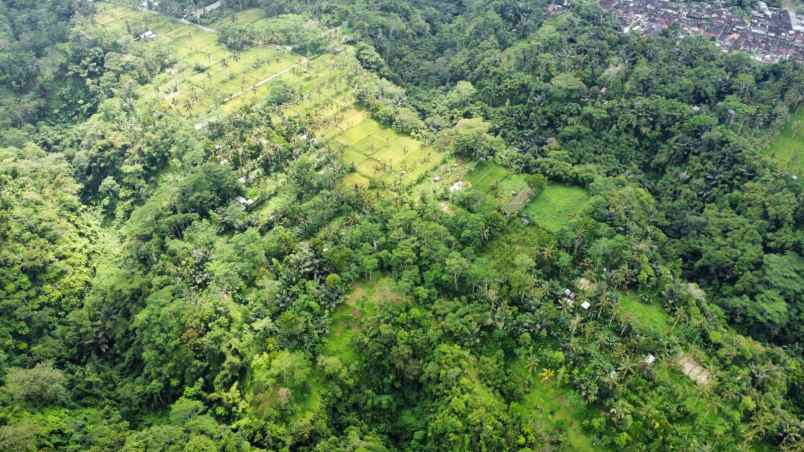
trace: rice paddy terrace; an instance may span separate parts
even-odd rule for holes
[[[234,52],[219,42],[219,30],[231,26],[265,29],[289,27],[288,21],[300,19],[286,16],[266,17],[262,10],[252,9],[230,13],[205,27],[151,12],[109,3],[100,3],[93,22],[104,32],[117,37],[138,40],[134,45],[160,47],[175,59],[174,64],[138,92],[141,102],[156,102],[160,108],[190,118],[199,129],[246,106],[261,104],[279,84],[288,87],[297,95],[281,105],[283,114],[301,119],[314,131],[316,138],[327,143],[353,171],[341,180],[344,186],[414,188],[414,193],[448,197],[451,192],[465,188],[474,188],[495,200],[499,207],[512,214],[523,213],[537,224],[554,232],[578,214],[588,196],[583,189],[549,184],[541,194],[534,196],[529,190],[523,176],[494,164],[465,164],[416,139],[383,126],[357,105],[356,90],[375,76],[362,68],[357,61],[354,48],[346,44],[340,29],[325,30],[331,46],[327,51],[315,56],[306,56],[287,46],[265,44]],[[314,27],[319,25],[308,21],[299,25]],[[280,196],[267,208],[281,201]]]
[[[370,75],[359,66],[353,48],[343,44],[339,30],[326,30],[332,47],[321,55],[308,57],[294,51],[288,46],[260,45],[235,53],[219,43],[217,29],[230,25],[264,28],[289,26],[280,22],[288,18],[267,18],[261,10],[253,9],[231,14],[207,26],[196,25],[150,12],[107,3],[100,3],[94,21],[102,30],[113,35],[138,35],[138,45],[164,47],[176,60],[174,65],[141,90],[140,97],[143,101],[157,101],[163,109],[191,117],[199,129],[210,121],[221,118],[247,105],[254,105],[263,101],[279,82],[300,94],[282,107],[286,116],[302,118],[312,127],[318,138],[338,150],[344,162],[356,170],[344,179],[343,184],[360,186],[397,184],[413,185],[444,160],[442,154],[414,139],[382,126],[356,105],[355,88]]]
[[[94,20],[106,33],[130,37],[133,30],[152,32],[133,45],[163,47],[176,59],[175,63],[138,92],[141,102],[157,102],[158,108],[190,118],[199,129],[244,107],[263,103],[277,85],[289,86],[297,95],[281,106],[283,115],[298,118],[311,127],[318,139],[337,151],[342,161],[355,169],[342,180],[344,186],[413,188],[413,194],[439,197],[447,212],[456,207],[450,201],[452,193],[471,189],[481,193],[495,206],[510,215],[522,215],[533,220],[532,226],[518,226],[519,233],[543,235],[554,233],[580,215],[589,197],[584,189],[549,183],[540,194],[533,194],[523,175],[492,163],[469,163],[453,158],[418,140],[383,126],[357,105],[356,88],[372,75],[360,67],[353,48],[345,44],[338,30],[328,30],[333,49],[318,56],[306,56],[284,46],[260,45],[235,53],[219,43],[218,30],[230,24],[253,27],[269,27],[281,18],[268,18],[259,10],[248,10],[228,15],[206,26],[194,25],[154,13],[101,2]],[[568,433],[572,447],[578,450],[594,450],[579,424],[588,417],[587,408],[575,393],[558,383],[539,380],[520,363],[510,363],[511,371],[530,386],[529,395],[514,409],[526,416],[535,416],[545,405],[549,408],[538,422]],[[330,335],[325,339],[323,356],[347,366],[353,364],[357,351],[353,340],[360,328],[364,315],[372,315],[379,305],[403,301],[388,276],[356,285],[344,304],[333,313]],[[283,173],[259,181],[248,190],[249,197],[266,199],[257,212],[264,223],[282,205],[294,201]],[[326,377],[316,371],[298,414],[299,419],[309,418],[321,409],[321,394],[326,393]],[[265,408],[272,402],[259,395],[268,392],[255,390],[253,404]]]

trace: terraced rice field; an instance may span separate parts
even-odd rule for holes
[[[206,29],[167,18],[155,13],[134,10],[120,6],[100,3],[94,22],[111,34],[131,35],[128,30],[150,30],[156,35],[152,39],[142,40],[140,45],[167,49],[168,54],[176,58],[176,64],[169,70],[155,79],[149,86],[143,88],[140,93],[145,100],[158,99],[162,107],[201,120],[209,120],[249,103],[256,103],[267,93],[268,87],[266,81],[282,75],[303,64],[307,59],[281,47],[256,47],[235,54],[219,44],[214,27]],[[243,24],[264,20],[261,11],[250,10],[225,19]]]
[[[371,183],[383,187],[413,185],[443,161],[443,155],[432,148],[410,137],[405,136],[382,126],[362,112],[353,109],[346,113],[346,119],[339,129],[343,132],[330,138],[343,152],[343,159],[346,163],[354,165],[356,171],[345,179],[344,184],[366,186]]]
[[[280,46],[259,46],[235,54],[219,44],[214,29],[233,22],[242,25],[266,26],[270,23],[261,10],[254,9],[227,16],[206,28],[184,23],[157,14],[99,2],[95,22],[108,32],[122,36],[137,34],[129,30],[149,30],[155,33],[155,38],[141,41],[139,45],[165,48],[176,60],[176,64],[141,90],[140,95],[144,100],[157,99],[162,108],[194,118],[199,127],[245,106],[261,103],[280,79],[299,95],[282,109],[287,116],[299,118],[311,126],[318,138],[338,148],[345,163],[354,165],[355,172],[344,179],[343,185],[391,187],[413,185],[443,161],[443,155],[414,139],[382,126],[357,107],[354,92],[361,76],[365,76],[355,58],[353,49],[345,46],[337,51],[309,59]],[[338,30],[331,31],[333,40],[338,40]]]

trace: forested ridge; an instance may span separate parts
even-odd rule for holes
[[[672,27],[654,38],[623,32],[617,20],[591,1],[230,0],[205,13],[197,1],[131,2],[0,0],[0,450],[184,451],[221,450],[410,451],[804,450],[804,238],[800,160],[787,149],[804,139],[799,127],[804,100],[804,68],[793,60],[762,65],[746,54],[722,52],[712,41]]]

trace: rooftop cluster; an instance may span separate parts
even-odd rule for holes
[[[721,4],[685,4],[662,0],[602,0],[601,5],[619,16],[624,21],[624,31],[649,35],[658,33],[674,24],[689,34],[700,34],[714,38],[724,51],[737,50],[748,52],[761,62],[774,62],[786,59],[804,61],[804,22],[793,13],[784,9],[768,7],[764,2],[759,2],[757,9],[753,10],[749,16],[743,16]]]

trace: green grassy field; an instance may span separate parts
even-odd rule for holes
[[[646,304],[640,301],[638,295],[631,293],[625,293],[620,297],[620,301],[616,309],[618,317],[622,320],[630,324],[638,331],[644,333],[651,333],[663,336],[668,336],[671,332],[671,322],[669,316],[658,303]]]
[[[558,231],[576,217],[586,205],[589,199],[588,193],[582,188],[549,183],[541,194],[524,209],[524,213],[532,219],[539,225],[552,232]]]
[[[466,180],[470,183],[472,188],[483,192],[493,198],[497,206],[501,208],[506,212],[511,214],[519,212],[530,200],[532,193],[525,179],[525,175],[515,173],[495,163],[482,163],[469,172],[466,176]]]
[[[428,146],[423,145],[413,138],[400,134],[393,130],[382,126],[374,120],[367,116],[355,124],[353,119],[360,116],[356,110],[345,113],[344,123],[341,127],[342,132],[331,139],[344,147],[343,159],[346,163],[355,165],[358,178],[352,177],[343,182],[358,185],[367,184],[371,181],[388,186],[398,183],[404,186],[413,185],[436,167],[443,162],[443,154]]]
[[[332,314],[330,334],[325,341],[322,351],[322,356],[331,356],[339,358],[343,364],[349,364],[355,360],[357,352],[352,341],[358,332],[363,318],[374,314],[380,305],[386,303],[400,303],[404,301],[403,296],[397,291],[394,281],[388,277],[382,277],[375,280],[356,284],[351,293],[346,297],[344,301]]]
[[[769,155],[785,170],[789,172],[800,176],[804,176],[804,108],[800,108],[797,112],[793,114],[779,133],[771,142],[768,148]]]
[[[474,170],[467,174],[467,180],[471,183],[472,187],[483,192],[490,194],[494,186],[499,183],[511,174],[509,170],[499,165],[490,163],[486,163],[477,166]]]
[[[529,382],[530,389],[520,402],[512,403],[512,410],[522,417],[534,423],[563,433],[566,441],[559,450],[570,451],[600,451],[582,429],[582,422],[591,416],[591,412],[582,399],[575,391],[560,385],[554,380],[542,381],[537,372],[530,370],[524,360],[519,360],[513,364],[512,371],[513,375],[518,381]]]

